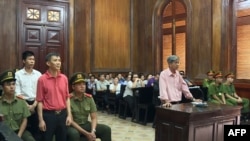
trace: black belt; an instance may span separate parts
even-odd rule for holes
[[[36,101],[32,100],[34,101],[30,101],[26,100],[26,102],[30,105],[31,105]]]
[[[66,109],[61,109],[63,110],[43,110],[44,113],[50,113],[58,115],[64,112],[66,112]]]
[[[180,104],[182,102],[178,101],[173,101],[175,102],[169,102],[172,104]]]

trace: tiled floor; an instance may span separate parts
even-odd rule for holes
[[[154,141],[155,135],[155,130],[156,129],[152,128],[152,123],[148,123],[146,126],[137,123],[131,122],[131,118],[127,118],[126,120],[119,118],[119,117],[112,114],[103,113],[101,112],[97,112],[98,123],[100,123],[105,124],[110,126],[112,130],[112,141]],[[99,141],[101,140],[96,140]]]

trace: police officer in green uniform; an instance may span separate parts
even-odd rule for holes
[[[27,118],[31,115],[25,101],[22,99],[16,97],[15,94],[15,76],[13,70],[9,70],[4,72],[0,75],[0,83],[2,87],[3,91],[3,95],[0,99],[0,111],[3,116],[4,120],[2,121],[11,129],[24,141],[35,141],[35,140],[29,131],[26,130],[27,122]]]
[[[233,104],[234,105],[242,104],[243,106],[242,111],[248,111],[249,109],[249,99],[240,97],[241,96],[238,96],[235,90],[234,83],[233,85],[234,78],[234,74],[231,72],[225,75],[226,81],[224,84],[225,89],[226,93],[225,94],[226,100]]]
[[[207,79],[206,77],[203,81],[202,87],[207,87],[208,88],[210,84],[214,82],[214,77],[213,77],[215,73],[213,70],[211,70],[207,72]]]
[[[234,105],[228,101],[226,101],[225,96],[225,91],[223,83],[223,76],[221,72],[217,72],[214,76],[215,82],[211,83],[208,89],[208,101],[212,103],[221,104]]]
[[[96,105],[91,95],[86,93],[85,94],[86,87],[85,78],[83,73],[79,72],[77,72],[70,78],[70,82],[69,82],[72,87],[73,92],[71,93],[72,97],[71,98],[71,110],[73,118],[73,120],[70,127],[68,127],[67,136],[69,141],[92,141],[97,139],[95,138],[99,138],[103,141],[111,141],[111,129],[109,126],[102,124],[97,124],[97,118],[96,114],[97,110]],[[89,121],[88,120],[89,114],[91,118],[91,122]]]

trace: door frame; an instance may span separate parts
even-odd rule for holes
[[[64,13],[64,20],[63,18],[64,23],[63,28],[64,34],[64,41],[63,39],[64,44],[64,48],[62,49],[63,55],[59,54],[62,56],[63,56],[63,60],[61,68],[62,72],[66,75],[70,74],[69,73],[69,32],[69,1],[42,1],[24,0],[17,0],[17,40],[17,62],[18,68],[22,68],[23,67],[22,56],[22,52],[24,51],[24,47],[22,46],[22,42],[24,39],[24,37],[22,37],[23,32],[26,32],[20,30],[23,29],[22,12],[22,4],[25,3],[29,3],[44,4],[50,6],[50,4],[55,5],[58,3],[63,6],[65,10]],[[43,58],[36,62],[37,63],[44,63],[45,66],[47,64],[44,62],[45,58]]]

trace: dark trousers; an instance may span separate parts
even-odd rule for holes
[[[51,111],[43,110],[43,116],[46,126],[46,131],[44,132],[42,132],[42,141],[52,141],[54,134],[55,136],[55,141],[67,141],[66,138],[67,131],[66,122],[67,113],[66,108],[64,111],[63,109],[60,113],[53,111]]]
[[[131,112],[134,113],[135,111],[135,101],[133,96],[127,95],[127,96],[123,98],[128,104],[129,107]]]
[[[102,124],[97,124],[96,129],[96,137],[101,139],[101,141],[111,141],[111,128],[109,126]],[[81,134],[73,127],[71,126],[67,128],[67,137],[68,141],[88,141],[86,137],[82,134]],[[89,122],[83,125],[80,125],[83,129],[89,132],[91,131],[91,123]]]
[[[122,98],[122,96],[123,95],[119,94],[117,95],[116,96],[116,100],[115,98],[116,103],[116,107],[119,107],[119,102]],[[114,110],[116,111],[114,112],[118,112],[118,108]]]
[[[39,124],[37,110],[35,107],[35,111],[34,113],[30,113],[32,114],[26,119],[28,119],[27,128],[27,129],[33,136],[39,133],[39,129],[38,124]],[[32,105],[34,102],[35,101],[25,101],[30,105]]]

